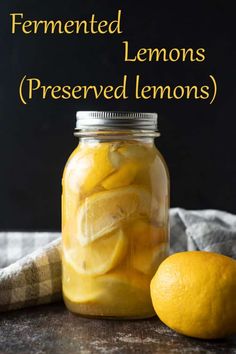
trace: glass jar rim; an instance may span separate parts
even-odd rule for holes
[[[74,132],[74,136],[80,138],[92,138],[108,140],[113,139],[111,140],[118,139],[124,139],[129,140],[141,138],[155,138],[161,136],[160,132],[151,131],[145,130],[146,131],[140,130],[130,130],[126,129],[122,130],[113,129],[105,130],[96,130],[93,129],[89,130],[79,130],[81,131],[75,130]]]

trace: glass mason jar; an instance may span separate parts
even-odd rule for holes
[[[62,215],[63,253],[63,296],[67,308],[74,313],[88,316],[116,318],[147,318],[155,315],[150,296],[150,282],[159,265],[168,255],[169,248],[168,237],[169,180],[167,168],[163,158],[154,143],[154,138],[158,136],[157,127],[157,113],[107,112],[77,112],[77,121],[75,133],[80,139],[79,144],[70,157],[66,165],[63,176]]]

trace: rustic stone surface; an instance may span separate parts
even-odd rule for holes
[[[236,353],[236,336],[226,340],[212,341],[205,341],[193,339],[178,335],[166,327],[156,318],[148,320],[130,321],[120,321],[88,319],[75,316],[68,312],[62,303],[53,305],[48,305],[1,314],[0,319],[0,353],[13,353],[36,354],[50,353],[57,354],[64,353],[68,354],[81,353],[79,354],[102,353],[106,354],[113,353],[125,354],[130,353],[140,354],[153,353],[200,353],[204,354],[213,353],[224,353],[231,354]]]

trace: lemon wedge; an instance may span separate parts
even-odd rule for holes
[[[136,252],[132,255],[130,264],[137,270],[152,277],[155,273],[162,262],[168,255],[168,247],[167,243],[162,243],[154,248],[150,248]]]
[[[65,269],[63,272],[63,295],[67,305],[73,311],[85,314],[90,314],[92,309],[93,315],[132,317],[138,315],[139,317],[144,316],[153,316],[154,312],[151,301],[150,294],[150,279],[140,273],[123,270],[116,271],[103,275],[95,277],[78,274],[70,263],[65,263]]]
[[[128,220],[142,216],[150,217],[157,212],[158,206],[158,202],[154,199],[149,191],[141,186],[135,185],[130,186],[107,191],[99,192],[85,198],[84,202],[80,206],[78,210],[77,225],[77,236],[81,245],[84,246],[103,236],[119,227],[122,222],[127,222]]]
[[[150,316],[154,315],[154,312],[150,297],[150,279],[138,272],[132,272],[126,269],[122,270],[122,269],[107,274],[98,278],[99,286],[104,289],[104,293],[100,303],[100,307],[107,316],[114,316],[135,317],[138,313],[141,318],[141,316]]]
[[[120,187],[126,186],[132,183],[140,167],[138,163],[134,161],[130,161],[128,162],[123,164],[118,170],[118,171],[109,176],[102,182],[102,186],[106,189],[108,190]]]
[[[127,225],[127,226],[125,230],[127,235],[130,239],[131,243],[135,245],[139,245],[141,247],[139,248],[147,247],[151,247],[159,244],[163,242],[167,242],[167,235],[166,228],[162,227],[158,227],[150,223],[151,222],[147,219],[143,218],[142,219],[138,219]]]
[[[121,156],[115,149],[114,144],[110,143],[101,143],[94,146],[83,147],[83,153],[80,152],[76,155],[72,159],[69,163],[67,170],[67,177],[69,181],[69,188],[73,191],[77,193],[86,194],[90,193],[99,183],[113,172],[117,170],[119,167]]]
[[[122,259],[125,255],[127,248],[127,239],[122,231],[123,230],[116,230],[111,233],[88,244],[84,246],[80,245],[79,241],[75,240],[71,248],[65,249],[66,257],[70,261],[74,268],[79,274],[86,275],[100,275],[106,273],[116,266]]]
[[[96,287],[96,281],[93,277],[89,277],[85,275],[79,274],[72,264],[69,258],[64,255],[63,258],[63,263],[62,261],[63,267],[62,271],[63,275],[62,280],[63,295],[73,303],[88,303],[96,301],[97,299],[101,297],[103,293],[103,289],[101,287],[100,289]]]
[[[125,232],[130,242],[130,263],[133,268],[143,273],[148,275],[153,276],[155,272],[160,264],[168,255],[167,232],[165,228],[152,225],[146,220],[141,219],[134,222],[126,228]]]
[[[117,147],[117,151],[120,155],[120,160],[121,164],[118,170],[114,172],[105,179],[102,183],[103,187],[108,190],[132,184],[138,173],[141,173],[141,175],[145,175],[148,169],[148,165],[154,159],[154,155],[153,150],[149,147],[145,146],[142,144],[124,143]]]
[[[144,163],[152,161],[155,157],[156,152],[152,147],[141,144],[126,143],[126,144],[121,145],[117,150],[122,156],[132,161],[137,160],[135,161],[140,161]]]

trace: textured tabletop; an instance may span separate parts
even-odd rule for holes
[[[148,320],[130,321],[119,321],[87,319],[72,315],[65,308],[63,304],[59,303],[52,305],[48,305],[1,314],[0,319],[0,354],[5,353],[22,353],[26,354],[35,353],[50,353],[57,354],[64,353],[68,354],[77,353],[86,354],[95,353],[117,353],[121,354],[132,353],[138,353],[142,354],[149,353],[227,353],[227,354],[236,353],[236,336],[227,340],[211,341],[197,340],[178,335],[166,327],[156,318]]]

